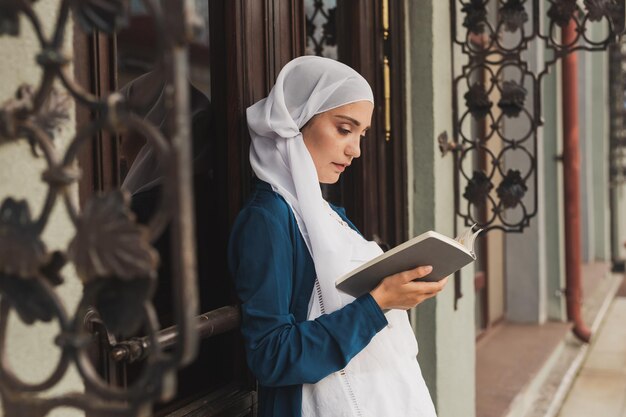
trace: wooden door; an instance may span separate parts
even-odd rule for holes
[[[348,215],[367,238],[376,240],[385,248],[396,245],[407,239],[407,234],[406,145],[404,127],[403,38],[403,19],[404,11],[402,2],[383,0],[366,0],[355,2],[347,0],[305,0],[307,43],[306,53],[337,59],[356,69],[368,80],[374,92],[375,100],[375,110],[370,131],[362,142],[362,155],[341,178],[337,185],[324,188],[325,194],[331,201],[346,208]]]
[[[293,58],[304,54],[306,42],[306,0],[196,0],[196,7],[205,23],[205,29],[190,47],[190,82],[197,93],[209,100],[210,123],[204,126],[209,156],[204,155],[202,176],[195,178],[196,223],[198,254],[198,269],[201,310],[205,312],[237,303],[226,265],[226,249],[230,228],[249,191],[252,175],[248,160],[249,138],[244,109],[267,95],[283,65]],[[384,17],[382,0],[340,1],[335,9],[339,18],[336,22],[339,59],[361,72],[371,84],[375,93],[376,105],[371,132],[363,144],[363,155],[335,190],[336,202],[346,207],[349,215],[368,238],[394,245],[406,239],[406,192],[402,94],[402,11],[395,1]],[[255,381],[246,368],[239,332],[234,329],[224,334],[203,340],[196,362],[178,374],[178,395],[171,401],[156,407],[156,415],[163,416],[253,416],[255,408]],[[110,38],[95,33],[84,37],[76,32],[77,74],[95,95],[118,89],[153,70],[156,55],[149,17],[137,2],[130,2],[133,8],[129,27]],[[81,164],[87,173],[81,187],[81,195],[84,199],[95,191],[120,186],[132,163],[126,138],[103,138],[83,154]],[[132,384],[133,374],[141,364],[114,363],[103,356],[102,372],[107,374],[112,384]],[[159,275],[160,285],[154,299],[162,324],[167,324],[171,307],[168,300],[169,284],[175,279],[162,268]],[[81,114],[78,121],[88,119],[90,114]]]

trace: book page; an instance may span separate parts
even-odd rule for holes
[[[477,229],[477,231],[472,230],[478,225],[475,223],[469,228],[464,231],[458,236],[454,239],[458,242],[468,249],[468,250],[473,257],[475,257],[474,247],[474,243],[478,235],[483,229]]]

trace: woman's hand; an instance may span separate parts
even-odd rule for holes
[[[407,310],[436,295],[443,289],[447,282],[447,277],[442,280],[437,282],[414,281],[429,274],[432,270],[432,266],[422,266],[414,269],[398,273],[384,278],[378,286],[373,290],[370,293],[381,309],[400,309]]]

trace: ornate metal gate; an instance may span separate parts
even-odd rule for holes
[[[0,0],[0,36],[20,36],[20,18],[25,17],[34,29],[41,47],[37,60],[44,72],[39,86],[21,85],[13,99],[0,106],[0,141],[29,140],[35,155],[42,153],[48,166],[42,177],[48,188],[44,205],[38,218],[33,218],[28,202],[7,198],[0,204],[0,389],[5,415],[13,417],[43,417],[58,406],[80,409],[95,417],[126,417],[151,415],[151,404],[158,399],[166,399],[174,395],[176,370],[193,359],[197,348],[197,314],[191,181],[189,107],[186,45],[194,29],[194,13],[191,1],[173,0],[143,0],[144,6],[154,17],[161,56],[158,64],[164,75],[167,115],[164,132],[132,112],[125,98],[119,92],[100,98],[91,95],[73,80],[67,65],[72,60],[61,51],[70,12],[86,31],[114,32],[123,24],[129,4],[123,0],[60,0],[57,20],[51,37],[43,33],[41,20],[28,0]],[[155,150],[163,168],[163,191],[159,207],[147,226],[137,224],[129,206],[129,195],[119,191],[105,193],[91,199],[81,213],[68,189],[81,177],[76,162],[77,153],[97,132],[104,129],[112,132],[135,131],[144,136]],[[108,330],[125,337],[141,333],[150,348],[140,375],[130,387],[113,387],[101,378],[89,359],[88,351],[91,338],[83,323],[91,308],[95,310]],[[25,323],[58,321],[60,331],[55,341],[63,353],[54,371],[44,382],[32,384],[21,381],[10,368],[6,356],[6,334],[9,317],[15,314]],[[151,300],[159,257],[150,242],[161,233],[169,221],[172,229],[172,260],[176,332],[170,335],[176,342],[172,351],[165,352],[159,340],[159,326]],[[40,236],[48,222],[52,209],[62,201],[76,229],[76,234],[66,252],[49,253]],[[63,154],[55,147],[53,130],[67,115],[69,98],[91,110],[95,116],[91,123],[81,127]],[[73,263],[84,287],[83,296],[74,315],[70,315],[54,289],[63,280],[59,272],[67,260]],[[85,386],[85,393],[73,393],[58,397],[41,396],[62,379],[71,364],[77,368]],[[54,88],[56,80],[65,88],[62,92]]]
[[[467,59],[458,73],[454,73],[453,97],[454,129],[451,142],[445,134],[438,137],[442,156],[452,150],[455,160],[455,212],[468,226],[476,223],[485,230],[498,229],[508,232],[522,232],[537,211],[537,184],[536,159],[538,130],[542,124],[540,81],[560,58],[575,51],[592,51],[605,50],[624,30],[624,0],[585,0],[581,3],[574,0],[496,0],[450,0],[453,50],[460,50]],[[537,45],[536,50],[549,52],[551,57],[538,67],[531,62],[530,54],[533,43]],[[571,23],[575,24],[577,36],[570,42],[562,42],[558,30]],[[595,38],[589,32],[590,26],[604,24],[606,28],[606,36]],[[526,161],[510,167],[513,154]]]

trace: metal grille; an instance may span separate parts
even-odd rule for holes
[[[337,43],[336,34],[336,20],[337,0],[305,0],[305,8],[306,30],[307,38],[305,54],[312,55],[322,56],[334,59],[338,59]]]
[[[611,47],[610,52],[610,75],[609,80],[610,84],[611,110],[610,167],[610,181],[611,187],[617,187],[626,183],[626,132],[624,120],[626,113],[625,96],[626,98],[626,44],[620,43]]]
[[[158,29],[159,64],[165,75],[168,115],[164,132],[132,112],[123,96],[118,92],[99,98],[82,89],[72,78],[68,65],[71,61],[61,50],[70,12],[86,31],[115,32],[127,18],[129,3],[125,1],[60,1],[57,22],[50,37],[43,32],[40,18],[27,1],[0,0],[0,36],[20,36],[20,21],[31,23],[39,40],[41,51],[36,58],[43,71],[42,82],[36,86],[25,85],[17,87],[15,98],[0,105],[0,141],[29,140],[36,158],[41,153],[48,165],[42,177],[48,188],[41,214],[34,219],[28,202],[7,197],[0,205],[0,392],[5,415],[13,417],[42,417],[60,406],[80,409],[95,417],[126,417],[151,415],[151,404],[157,399],[171,398],[175,391],[175,370],[194,359],[197,347],[196,319],[197,309],[195,281],[192,201],[186,44],[190,37],[195,20],[191,1],[167,0],[143,0],[143,7],[153,16]],[[155,215],[146,227],[137,224],[129,206],[129,195],[120,191],[104,193],[90,200],[81,213],[68,188],[81,177],[75,159],[79,150],[102,129],[113,132],[136,131],[146,138],[156,150],[164,168],[163,196]],[[85,328],[85,318],[94,308],[107,329],[123,337],[144,334],[152,347],[140,375],[130,387],[112,387],[97,373],[89,359],[91,336]],[[61,330],[55,340],[62,353],[54,371],[44,382],[30,383],[20,380],[9,367],[6,349],[7,322],[15,314],[26,324],[57,321]],[[156,338],[159,327],[150,297],[155,284],[158,255],[150,242],[161,234],[168,221],[172,226],[175,318],[178,330],[173,351],[164,352]],[[77,231],[67,251],[49,252],[40,238],[54,207],[62,201]],[[63,154],[53,142],[55,128],[67,118],[71,98],[97,116],[88,124],[80,127]],[[73,263],[85,289],[73,316],[57,295],[55,288],[62,280],[60,270],[68,260]],[[58,384],[70,366],[78,368],[86,390],[55,397],[41,395]],[[53,88],[57,80],[64,90]]]
[[[462,52],[465,60],[459,71],[454,73],[453,96],[454,128],[452,142],[444,135],[439,136],[439,145],[443,156],[450,150],[455,156],[455,212],[468,226],[477,223],[483,230],[500,229],[509,232],[521,232],[537,213],[537,149],[538,133],[541,126],[541,80],[555,62],[567,54],[580,50],[590,51],[605,50],[624,30],[624,0],[585,1],[582,9],[575,0],[551,0],[545,3],[539,0],[469,0],[451,0],[451,17],[453,49]],[[575,23],[577,35],[575,41],[565,44],[561,43],[559,31],[571,22]],[[604,25],[607,35],[595,39],[590,29],[592,25]],[[545,62],[532,57],[533,51],[547,52]]]

